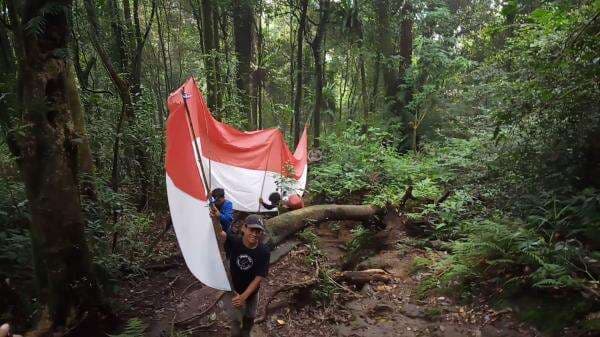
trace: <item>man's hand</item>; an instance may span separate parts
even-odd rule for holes
[[[220,213],[218,209],[213,205],[210,212],[210,216],[214,218],[220,218]]]
[[[262,203],[260,204],[264,203],[263,199],[261,196],[259,199],[259,203]]]
[[[226,240],[227,236],[226,232],[225,231],[221,231],[219,234],[222,239],[222,240]]]
[[[237,294],[232,300],[233,307],[240,308],[244,307],[246,302],[246,298],[244,296]]]

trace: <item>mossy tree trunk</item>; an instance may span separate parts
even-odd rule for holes
[[[82,313],[102,307],[100,288],[92,270],[91,260],[84,234],[84,218],[81,207],[78,180],[80,148],[82,136],[75,127],[73,103],[80,101],[76,90],[72,90],[75,84],[68,55],[69,25],[67,15],[73,1],[40,1],[28,0],[21,3],[10,0],[8,6],[15,36],[18,65],[18,106],[21,123],[14,150],[23,176],[31,213],[31,233],[34,250],[34,261],[41,302],[53,326],[69,325],[79,318]],[[36,30],[25,26],[41,17],[46,23]]]

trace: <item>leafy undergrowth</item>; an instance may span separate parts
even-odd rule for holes
[[[339,137],[328,137],[323,140],[324,161],[312,169],[311,190],[319,199],[330,202],[342,202],[352,200],[357,195],[364,195],[365,202],[381,206],[399,202],[408,186],[413,186],[417,201],[405,211],[409,221],[419,221],[431,226],[431,232],[423,239],[441,241],[451,253],[445,258],[436,260],[418,259],[413,266],[413,271],[428,270],[433,276],[423,281],[419,290],[422,296],[432,291],[452,295],[467,301],[480,296],[492,296],[500,306],[507,305],[514,308],[527,307],[521,293],[535,293],[544,298],[537,311],[531,308],[519,311],[519,316],[527,321],[542,324],[543,328],[552,332],[577,323],[591,313],[600,309],[598,282],[600,274],[600,254],[597,249],[600,245],[600,193],[591,188],[565,193],[551,188],[534,194],[509,195],[510,185],[515,183],[514,176],[498,176],[497,172],[503,168],[493,143],[477,137],[469,139],[447,139],[443,142],[426,145],[421,152],[400,154],[391,146],[390,135],[380,129],[371,128],[364,134],[357,125],[344,131]],[[425,201],[437,200],[447,190],[451,191],[450,197],[440,204]],[[595,325],[584,319],[581,324],[592,330]],[[576,308],[568,312],[553,308]],[[554,320],[551,325],[542,323],[547,319]]]

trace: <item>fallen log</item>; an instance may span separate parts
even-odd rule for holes
[[[372,281],[381,282],[388,282],[392,280],[392,276],[384,270],[380,269],[367,269],[369,270],[357,271],[345,271],[336,276],[336,279],[343,280],[343,281],[357,285],[362,285],[368,283]]]
[[[269,235],[269,245],[274,246],[282,242],[287,238],[310,224],[314,224],[326,221],[347,220],[365,221],[374,216],[383,214],[385,209],[376,207],[371,205],[334,205],[318,205],[310,206],[297,210],[291,211],[267,220],[265,224]]]

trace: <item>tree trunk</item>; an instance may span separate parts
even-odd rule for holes
[[[100,289],[93,271],[84,232],[85,222],[81,208],[77,181],[78,169],[79,136],[73,126],[73,102],[79,101],[75,89],[68,59],[61,51],[68,48],[69,25],[66,10],[42,14],[41,9],[53,1],[39,1],[27,0],[23,5],[23,13],[15,32],[21,48],[18,66],[19,83],[18,94],[18,109],[22,115],[23,125],[27,125],[17,137],[17,141],[20,158],[19,163],[23,176],[31,213],[31,228],[36,274],[40,288],[41,302],[52,323],[52,328],[72,324],[86,312],[97,312],[103,305]],[[24,25],[32,19],[42,15],[46,22],[45,28],[41,34],[25,38]],[[66,6],[71,7],[71,1],[61,1]],[[19,16],[13,12],[11,16]]]
[[[207,73],[208,103],[213,112],[217,110],[218,92],[218,69],[216,64],[217,56],[217,50],[215,36],[218,32],[213,31],[214,25],[214,6],[210,0],[202,0],[203,11],[202,13],[203,17],[202,24],[203,24],[204,52],[207,56],[205,65]]]
[[[295,65],[294,52],[295,50],[293,24],[293,15],[290,13],[289,22],[289,28],[290,32],[289,36],[290,56],[289,60],[290,68],[290,79],[289,77],[290,85],[290,106],[294,105],[295,80]],[[294,133],[293,132],[293,116],[292,116],[290,128],[290,134]],[[295,10],[292,8],[290,8],[290,11]]]
[[[372,111],[375,109],[375,103],[377,99],[379,84],[381,57],[381,53],[378,52],[376,57],[375,60],[373,72],[374,79],[373,80],[373,89],[372,91],[369,110]]]
[[[75,73],[73,65],[69,63],[66,73],[67,79],[65,82],[65,94],[68,99],[69,108],[72,114],[74,131],[78,137],[75,139],[78,143],[78,160],[79,170],[83,175],[82,185],[84,194],[93,200],[96,200],[96,190],[93,178],[95,174],[95,165],[85,125],[84,111],[81,102],[78,92],[75,77]]]
[[[165,41],[160,16],[160,9],[157,18],[158,38],[158,42],[160,50],[161,58],[163,64],[165,81],[165,91],[170,92],[173,88],[174,84],[171,77],[172,70],[169,66],[167,62],[167,57],[165,45]]]
[[[382,214],[386,210],[369,205],[313,205],[297,210],[288,212],[273,218],[267,220],[266,225],[269,236],[269,241],[271,245],[276,245],[282,242],[288,237],[312,223],[317,223],[326,221],[343,220],[351,220],[364,221],[376,215]]]
[[[216,19],[215,7],[211,0],[201,0],[199,5],[195,0],[190,0],[192,11],[196,21],[199,34],[202,44],[202,48],[205,71],[207,87],[207,103],[212,112],[218,111],[218,69],[216,64],[217,60],[217,48],[216,39],[218,32],[215,28],[214,23]]]
[[[391,10],[389,0],[375,0],[374,3],[377,18],[376,31],[378,38],[378,51],[381,55],[382,59],[382,69],[385,92],[385,100],[393,114],[398,114],[397,107],[397,101],[396,97],[398,86],[398,73],[392,62],[392,57],[394,52],[394,48],[389,17]]]
[[[251,64],[253,60],[253,43],[254,36],[253,31],[254,13],[251,1],[243,0],[233,0],[234,7],[233,14],[235,46],[237,57],[237,78],[236,82],[242,104],[241,111],[247,116],[247,124],[249,129],[254,129],[252,111],[252,100],[253,92],[250,79],[251,68]]]
[[[363,115],[363,119],[365,126],[368,118],[368,111],[369,107],[367,91],[366,77],[364,57],[361,50],[361,54],[359,56],[359,65],[361,93],[361,104]]]
[[[126,34],[123,30],[123,23],[118,6],[117,1],[115,0],[107,0],[106,6],[108,6],[107,11],[109,15],[109,20],[113,34],[111,53],[112,59],[117,61],[118,69],[119,73],[127,73],[129,66],[129,56],[127,53],[128,46],[127,41]]]
[[[262,129],[263,125],[262,105],[263,103],[263,85],[266,74],[263,67],[264,42],[263,23],[262,25],[263,17],[263,5],[262,0],[259,4],[260,10],[258,18],[257,46],[257,68],[254,74],[253,79],[256,86],[256,124],[258,129]]]
[[[323,91],[325,78],[324,77],[324,72],[323,47],[322,49],[323,42],[326,32],[327,23],[329,19],[330,8],[330,4],[329,0],[319,0],[319,8],[320,18],[315,37],[311,45],[315,66],[315,104],[313,112],[313,130],[314,128],[313,143],[315,148],[319,148],[319,143],[321,119],[321,111],[323,107]]]
[[[301,11],[300,16],[299,25],[297,33],[296,67],[296,94],[294,104],[294,147],[298,144],[301,132],[301,125],[300,121],[301,117],[301,111],[303,91],[303,42],[306,23],[308,0],[300,0]]]
[[[405,79],[406,73],[411,65],[412,57],[412,47],[413,37],[412,28],[413,24],[412,15],[412,6],[410,0],[406,0],[401,10],[402,19],[401,23],[400,40],[400,55],[402,58],[399,71],[399,83],[398,87],[406,83]],[[402,94],[398,104],[398,110],[402,117],[405,131],[407,136],[413,131],[412,141],[410,145],[416,152],[417,145],[416,126],[413,126],[411,122],[412,118],[406,108],[412,98],[412,90],[408,87]]]
[[[12,72],[14,75],[14,58],[12,45],[8,35],[8,33],[4,25],[0,23],[0,75],[7,74]]]
[[[219,34],[219,23],[220,11],[218,6],[213,6],[213,18],[212,22],[213,28],[213,33],[214,57],[213,55],[214,65],[215,84],[216,86],[215,91],[216,99],[215,108],[216,118],[220,120],[222,119],[223,110],[222,112],[224,90],[219,90],[219,88],[222,88],[223,79],[223,71],[221,71],[221,64],[220,60],[221,56],[220,42],[221,38]]]

